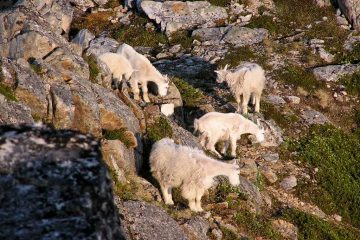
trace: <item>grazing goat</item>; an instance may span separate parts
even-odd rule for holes
[[[168,138],[163,138],[152,146],[150,157],[150,165],[152,174],[156,178],[160,185],[165,204],[173,205],[174,203],[172,199],[172,188],[177,187],[181,187],[181,195],[188,200],[190,209],[194,211],[204,211],[201,207],[201,199],[205,191],[214,185],[213,178],[220,175],[224,175],[228,177],[231,184],[235,186],[240,184],[239,174],[240,172],[238,164],[229,164],[215,160],[205,155],[203,151],[185,146],[175,144],[173,140]]]
[[[115,53],[108,52],[99,56],[99,59],[107,65],[110,70],[112,74],[114,84],[116,88],[118,88],[120,83],[122,80],[124,75],[126,81],[130,80],[131,76],[134,72],[134,70],[131,65],[129,61],[124,57],[120,55]]]
[[[205,148],[216,153],[220,157],[222,156],[217,152],[215,148],[215,144],[220,141],[225,141],[225,145],[221,152],[225,154],[230,142],[231,150],[231,156],[234,157],[236,156],[236,142],[240,139],[242,134],[250,134],[255,135],[258,142],[262,142],[265,138],[264,133],[264,129],[250,120],[247,119],[240,114],[234,113],[227,113],[211,112],[206,114],[200,118],[194,120],[194,133],[200,133],[200,144]]]
[[[118,48],[117,53],[123,56],[128,59],[133,68],[137,70],[131,78],[130,84],[134,95],[134,99],[139,100],[139,94],[138,83],[140,83],[142,88],[143,98],[145,102],[150,102],[148,95],[148,90],[147,86],[148,82],[153,82],[157,85],[158,91],[159,96],[166,96],[168,90],[169,84],[169,78],[165,75],[163,76],[151,63],[146,57],[138,53],[130,46],[124,43]]]
[[[265,85],[265,75],[264,71],[261,66],[255,63],[245,63],[236,68],[234,72],[227,70],[228,65],[226,65],[224,69],[216,71],[217,75],[217,82],[221,83],[225,81],[229,87],[237,102],[237,112],[240,112],[240,102],[242,107],[242,113],[245,114],[248,112],[247,107],[250,97],[252,96],[252,102],[255,106],[255,112],[259,112],[260,108],[260,100],[263,89]]]

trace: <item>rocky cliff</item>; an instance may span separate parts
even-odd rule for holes
[[[56,239],[60,238],[103,239],[357,239],[360,233],[359,159],[360,155],[359,113],[360,69],[359,1],[303,0],[256,0],[162,1],[72,0],[26,1],[20,0],[0,2],[0,164],[0,237],[8,239]],[[265,69],[267,81],[259,113],[254,115],[251,106],[246,117],[254,121],[261,119],[266,132],[266,141],[261,145],[252,144],[251,137],[244,137],[238,142],[237,161],[241,168],[241,186],[233,189],[224,178],[217,179],[219,185],[209,190],[203,200],[206,212],[197,214],[190,212],[175,188],[175,207],[164,206],[156,182],[150,175],[147,162],[151,144],[164,137],[170,137],[180,144],[201,148],[197,137],[192,134],[194,120],[211,111],[234,112],[236,104],[227,87],[216,83],[214,70],[228,64],[233,68],[245,61],[256,62]],[[126,83],[118,90],[113,87],[110,70],[97,58],[101,53],[114,52],[124,41],[149,58],[157,69],[172,78],[168,95],[162,98],[150,94],[151,104],[134,101]],[[166,104],[174,104],[174,114],[167,116]]]

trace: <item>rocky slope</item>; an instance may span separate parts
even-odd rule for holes
[[[27,236],[54,238],[56,233],[66,237],[78,228],[87,233],[78,232],[79,238],[97,236],[110,239],[167,239],[356,239],[360,235],[359,182],[360,135],[357,129],[360,124],[360,36],[357,32],[360,6],[357,1],[238,0],[180,1],[138,1],[94,0],[51,1],[5,1],[0,6],[0,124],[31,124],[42,122],[58,130],[68,129],[93,135],[100,144],[102,156],[112,177],[112,184],[107,180],[104,166],[99,156],[98,147],[90,137],[84,137],[72,132],[52,132],[45,130],[22,128],[9,131],[6,127],[0,138],[0,164],[4,164],[0,176],[4,180],[12,178],[13,186],[0,195],[0,201],[10,207],[0,210],[2,215],[8,216],[15,199],[21,198],[22,191],[12,191],[22,184],[30,184],[32,191],[41,186],[32,183],[44,180],[37,172],[48,171],[48,164],[75,165],[68,170],[70,175],[77,171],[85,178],[88,174],[97,179],[92,187],[72,182],[65,182],[64,195],[67,190],[86,195],[84,201],[103,203],[108,207],[92,217],[97,205],[89,212],[84,206],[51,196],[52,191],[48,190],[36,199],[31,191],[20,206],[31,205],[39,216],[22,218],[21,226],[12,229],[10,222],[16,221],[16,216],[1,224],[5,225],[4,237],[13,236],[16,229],[21,239]],[[234,100],[226,87],[215,83],[215,69],[228,64],[234,68],[243,61],[257,62],[266,69],[267,84],[259,114],[248,114],[250,120],[263,119],[267,140],[260,146],[252,145],[250,136],[239,140],[237,161],[241,168],[241,186],[237,188],[230,187],[225,179],[218,179],[219,185],[209,191],[204,199],[205,213],[196,214],[189,211],[183,199],[176,194],[174,208],[163,205],[156,183],[149,173],[147,160],[151,144],[167,135],[182,144],[200,148],[198,139],[191,134],[193,120],[210,111],[235,112]],[[150,59],[159,70],[173,79],[168,94],[164,99],[151,95],[152,104],[134,101],[125,83],[121,91],[113,89],[110,71],[96,58],[102,53],[115,51],[122,42],[128,43]],[[63,203],[83,217],[76,227],[57,222],[57,207]],[[8,166],[9,158],[7,144],[22,139],[23,145],[17,146],[23,154]],[[67,151],[81,157],[62,158],[55,161],[51,154],[53,144],[55,152]],[[32,159],[24,155],[34,152],[41,156],[42,151],[47,151],[47,157],[34,158],[36,169],[24,164]],[[87,167],[87,158],[78,152],[95,150],[96,164]],[[170,103],[175,105],[175,115],[165,117],[164,105]],[[41,209],[36,202],[57,202],[54,210]],[[39,228],[43,227],[49,231],[28,232],[28,218]],[[17,165],[24,165],[22,182],[17,177]],[[46,189],[63,188],[52,181],[45,184]],[[44,226],[40,224],[47,214],[55,214]],[[114,201],[119,213],[109,213]],[[92,223],[99,227],[92,232],[86,230]],[[38,141],[30,145],[25,139],[32,139],[34,135]],[[19,210],[27,216],[31,209]],[[60,218],[67,219],[71,211]],[[74,145],[63,143],[75,141]],[[0,187],[9,186],[4,182]]]

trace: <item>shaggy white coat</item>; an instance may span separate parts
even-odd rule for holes
[[[259,112],[260,108],[260,101],[262,92],[265,85],[265,73],[261,66],[255,63],[246,63],[237,67],[233,72],[227,69],[227,64],[224,69],[216,71],[217,75],[217,82],[219,83],[226,82],[236,100],[237,104],[237,112],[240,112],[240,105],[241,103],[242,113],[245,114],[248,112],[247,106],[251,96],[252,96],[252,104],[255,105],[255,112]]]
[[[150,155],[150,165],[152,174],[156,178],[160,185],[163,197],[165,203],[170,205],[174,204],[172,197],[172,188],[177,187],[181,187],[181,193],[183,197],[189,201],[189,208],[194,211],[203,211],[201,204],[201,199],[205,191],[214,185],[213,178],[220,175],[224,175],[228,177],[231,184],[235,186],[240,184],[239,174],[240,172],[238,164],[229,164],[215,160],[205,155],[203,151],[185,146],[175,144],[173,140],[168,138],[164,138],[152,145],[152,149]]]
[[[142,55],[137,52],[130,46],[124,43],[117,48],[117,53],[123,56],[128,59],[134,70],[136,70],[131,78],[130,84],[134,95],[134,99],[139,100],[139,92],[138,85],[140,82],[144,101],[146,102],[150,102],[148,95],[148,90],[147,86],[148,82],[153,82],[157,85],[158,91],[159,96],[166,96],[168,90],[169,84],[169,80],[167,76],[160,73],[151,63],[146,57]]]
[[[110,70],[112,74],[113,80],[115,84],[116,88],[118,88],[120,83],[124,77],[126,81],[130,81],[131,75],[133,74],[134,70],[129,61],[124,57],[120,55],[115,53],[108,52],[99,56],[99,59],[107,65]]]
[[[194,120],[194,133],[200,133],[200,142],[203,147],[215,153],[220,157],[221,157],[220,153],[215,149],[215,144],[220,141],[225,141],[224,147],[221,152],[225,154],[230,142],[231,150],[231,156],[234,157],[236,156],[236,142],[240,139],[242,134],[250,134],[255,135],[258,142],[262,142],[265,138],[264,134],[265,132],[263,128],[259,125],[244,117],[240,114],[234,113],[227,113],[211,112],[206,114],[200,118]]]

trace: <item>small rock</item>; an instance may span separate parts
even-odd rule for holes
[[[339,215],[335,214],[332,216],[336,221],[341,222],[342,221],[342,217]]]
[[[171,57],[172,54],[168,52],[162,52],[156,55],[157,60],[158,59],[162,59]]]
[[[290,175],[292,176],[289,176],[285,178],[280,182],[280,186],[285,190],[288,191],[295,187],[296,185],[297,187],[297,179],[294,175]]]
[[[242,21],[240,22],[249,22],[251,20],[252,16],[252,14],[249,14],[245,16],[241,16],[238,18]]]
[[[264,166],[260,168],[260,170],[261,172],[270,183],[274,183],[278,180],[277,176],[273,171],[272,169],[271,171],[271,168]]]
[[[276,219],[278,220],[273,220],[272,223],[273,226],[285,239],[296,240],[298,239],[298,228],[292,224],[288,222],[281,219]]]
[[[174,54],[180,52],[181,48],[181,44],[179,44],[172,46],[169,50],[169,52]]]
[[[274,163],[278,161],[279,159],[279,154],[277,153],[268,153],[266,154],[265,154],[262,156],[264,160],[270,162],[274,162]]]
[[[168,103],[170,104],[162,104],[161,107],[161,113],[162,113],[166,116],[170,116],[174,114],[174,104],[172,103]]]
[[[254,160],[249,158],[250,159],[246,159],[242,160],[242,162],[244,165],[240,170],[241,175],[248,177],[250,179],[256,179],[257,173],[258,173],[258,169],[255,161]]]
[[[284,99],[282,97],[275,95],[269,95],[266,97],[266,101],[274,105],[286,104],[284,103],[286,103]]]
[[[299,97],[295,96],[287,96],[286,99],[287,101],[293,104],[299,104],[301,99]]]
[[[216,237],[216,240],[220,240],[223,239],[223,235],[221,231],[222,230],[217,229],[213,228],[215,229],[212,229],[211,233]]]
[[[158,116],[160,113],[159,106],[155,105],[153,105],[145,107],[144,112],[151,116]]]
[[[307,123],[311,125],[314,124],[323,124],[328,123],[330,122],[328,118],[326,116],[319,112],[315,110],[311,109],[303,111],[303,112],[301,116]]]

